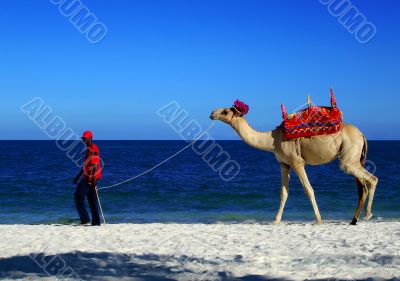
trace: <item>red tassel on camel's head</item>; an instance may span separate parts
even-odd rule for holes
[[[249,111],[249,106],[243,102],[237,99],[234,101],[234,105],[233,105],[241,114],[246,115]]]

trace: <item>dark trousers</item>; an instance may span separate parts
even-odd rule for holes
[[[84,224],[88,223],[91,221],[93,225],[101,225],[100,217],[98,200],[95,188],[89,185],[87,180],[81,180],[78,185],[74,194],[75,204],[80,217],[81,223]],[[85,200],[86,196],[88,201],[91,212],[92,221],[90,218],[86,209],[85,204]]]

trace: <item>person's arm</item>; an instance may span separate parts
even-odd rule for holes
[[[97,165],[94,165],[93,173],[92,184],[93,187],[96,188],[97,182],[96,175],[97,177]]]
[[[80,171],[75,178],[74,177],[73,183],[76,184],[81,176],[82,176],[83,172],[83,169],[80,170]]]

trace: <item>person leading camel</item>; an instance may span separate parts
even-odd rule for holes
[[[75,203],[82,225],[101,225],[99,209],[99,204],[96,190],[97,186],[97,181],[101,179],[102,173],[100,162],[100,151],[96,144],[93,143],[93,133],[89,131],[85,131],[82,136],[82,140],[87,147],[83,167],[73,181],[74,185],[78,183],[74,196]],[[85,202],[86,196],[88,201],[92,217],[91,221],[85,206]]]

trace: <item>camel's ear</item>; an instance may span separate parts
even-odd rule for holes
[[[239,110],[234,107],[231,108],[231,110],[235,113],[233,114],[237,117],[242,117],[243,115]]]

